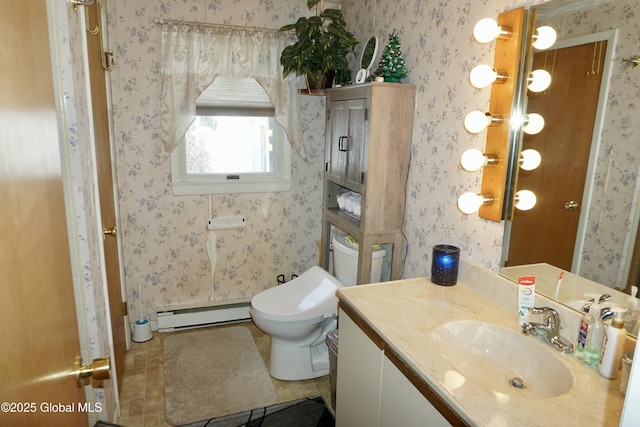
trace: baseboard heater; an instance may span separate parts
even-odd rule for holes
[[[230,303],[228,302],[219,304],[202,306],[168,307],[157,307],[157,323],[159,332],[166,332],[178,330],[202,327],[218,324],[245,321],[250,320],[250,300],[243,300]]]

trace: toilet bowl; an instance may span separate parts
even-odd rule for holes
[[[336,290],[343,286],[338,280],[319,266],[315,266],[298,277],[279,286],[262,291],[252,298],[250,310],[251,317],[258,328],[271,336],[270,376],[283,380],[301,380],[314,378],[329,374],[329,355],[325,337],[327,332],[337,328],[337,299],[335,295]]]

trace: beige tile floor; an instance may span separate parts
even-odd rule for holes
[[[133,343],[126,356],[124,374],[120,393],[121,413],[119,424],[128,427],[156,427],[171,426],[165,421],[164,412],[163,342],[166,337],[172,334],[194,331],[193,330],[177,332],[161,333],[154,332],[154,336],[150,341],[143,343]],[[302,381],[283,381],[271,378],[278,395],[278,402],[284,402],[308,396],[321,395],[330,406],[330,380],[328,375],[320,378]],[[267,367],[269,367],[270,337],[262,332],[251,322],[241,323],[214,327],[225,327],[239,325],[247,326],[252,333],[257,346]]]

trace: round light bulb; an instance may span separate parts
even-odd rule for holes
[[[520,163],[520,167],[524,170],[534,170],[540,165],[541,161],[541,157],[540,153],[533,149],[528,149],[521,152]]]
[[[471,214],[477,212],[479,208],[483,203],[484,200],[482,196],[471,192],[466,192],[460,196],[458,200],[458,207],[463,213],[467,214]]]
[[[490,18],[481,19],[475,26],[473,33],[474,39],[478,42],[484,44],[490,42],[499,36],[501,31],[501,27],[497,23],[496,21]]]
[[[535,41],[532,43],[533,47],[540,50],[544,50],[549,48],[555,43],[557,36],[555,29],[549,26],[542,26],[537,28],[536,33],[534,37]]]
[[[478,111],[473,111],[466,116],[464,122],[464,126],[467,131],[474,134],[482,132],[490,124],[491,120],[484,112]]]
[[[544,118],[539,114],[535,113],[531,113],[526,116],[527,117],[526,124],[522,129],[525,133],[531,135],[538,134],[544,127],[545,123]]]
[[[515,207],[520,210],[529,210],[535,206],[537,199],[535,193],[529,190],[521,190],[516,193],[515,198],[516,204],[515,202]]]
[[[551,75],[545,70],[539,69],[541,70],[535,70],[531,73],[530,78],[530,82],[528,86],[528,89],[534,92],[541,92],[545,90],[550,86],[551,82]]]
[[[487,87],[496,81],[498,75],[497,71],[490,66],[485,64],[481,64],[473,68],[470,74],[470,81],[472,85],[477,88],[483,88]]]
[[[483,167],[487,162],[487,158],[480,150],[474,149],[469,149],[464,152],[461,157],[461,164],[462,168],[469,172],[473,172],[477,171]]]

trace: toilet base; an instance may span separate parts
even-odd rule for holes
[[[325,342],[321,342],[313,346],[297,346],[289,342],[283,341],[272,337],[271,347],[270,366],[269,372],[272,377],[282,380],[305,380],[324,376],[329,374],[329,359],[328,348]]]
[[[326,333],[337,328],[337,318],[333,317],[324,320],[321,326],[316,333],[311,335],[309,340],[305,342],[294,342],[271,336],[271,343],[270,366],[269,372],[272,377],[282,380],[305,380],[324,376],[329,374],[329,351],[326,341]]]

